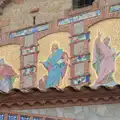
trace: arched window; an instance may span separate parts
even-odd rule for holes
[[[92,4],[94,0],[72,0],[73,8],[74,9],[76,9],[84,7],[91,5],[92,5]]]

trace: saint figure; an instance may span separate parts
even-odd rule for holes
[[[17,76],[16,72],[14,71],[12,67],[4,63],[4,59],[1,59],[0,62],[0,90],[3,90],[1,91],[8,92],[11,88],[12,90],[13,84]]]
[[[110,37],[106,37],[103,41],[102,43],[101,40],[101,35],[102,34],[98,33],[98,37],[95,42],[94,50],[93,59],[93,67],[95,70],[98,77],[95,83],[94,87],[96,87],[100,85],[103,85],[112,86],[116,85],[115,80],[114,82],[113,74],[115,70],[115,58],[120,55],[120,53],[117,53],[117,55],[114,49],[110,47],[109,42],[110,44]]]
[[[48,72],[48,76],[44,78],[46,78],[46,80],[45,88],[55,87],[59,87],[58,86],[60,82],[64,76],[65,75],[68,63],[68,54],[61,49],[59,48],[57,44],[54,44],[52,45],[51,54],[46,61],[42,62],[39,63],[42,63],[45,68],[46,68]]]

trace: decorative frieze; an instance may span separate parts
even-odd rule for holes
[[[46,25],[40,25],[35,27],[22,30],[15,32],[14,32],[10,34],[10,38],[18,37],[32,34],[36,32],[45,31],[43,30],[48,30],[49,28],[49,24],[44,24]]]
[[[89,38],[89,33],[84,33],[86,34],[82,34],[71,38],[71,43],[73,43],[79,41],[88,40]]]
[[[83,62],[87,60],[88,62],[90,59],[90,55],[84,55],[80,56],[80,55],[73,58],[72,59],[72,64],[79,62]]]
[[[58,26],[63,25],[65,25],[71,23],[76,22],[90,18],[99,16],[100,14],[100,10],[96,10],[96,11],[86,13],[82,13],[79,15],[65,19],[61,20],[58,21]]]
[[[114,5],[116,6],[111,6],[110,8],[110,12],[115,12],[120,11],[120,5]]]
[[[29,48],[25,48],[21,50],[21,54],[24,55],[26,55],[37,52],[37,47],[31,47]]]

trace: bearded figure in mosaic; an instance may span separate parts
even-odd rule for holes
[[[66,72],[66,70],[68,65],[69,57],[68,59],[68,54],[61,49],[59,48],[57,44],[53,44],[51,50],[51,54],[46,61],[42,62],[40,62],[47,70],[48,71],[48,75],[44,75],[46,76],[44,78],[46,79],[45,88],[55,87],[59,87],[58,86],[60,82],[60,80],[62,80]]]
[[[115,58],[119,56],[120,56],[120,52],[118,53],[115,52],[115,49],[110,47],[109,45],[110,41],[110,37],[106,37],[103,41],[102,43],[101,38],[101,33],[98,33],[98,38],[97,38],[94,46],[93,61],[93,67],[95,70],[98,77],[95,83],[94,87],[98,87],[100,85],[112,86],[116,85],[116,82],[114,80],[113,74],[115,70]]]

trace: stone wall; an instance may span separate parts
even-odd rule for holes
[[[33,23],[33,19],[30,13],[29,13],[31,9],[36,8],[36,7],[40,9],[38,14],[37,15],[36,20],[36,24],[38,24],[42,23],[56,19],[63,17],[64,17],[64,10],[66,10],[72,8],[72,0],[14,0],[18,2],[13,2],[8,5],[4,9],[3,14],[4,15],[0,16],[0,27],[2,27],[2,32],[7,32],[16,30],[24,28],[32,25]],[[108,4],[112,5],[113,4],[118,4],[120,1],[120,0],[108,0]],[[98,1],[99,8],[100,7],[104,5],[104,0],[95,0]]]
[[[26,27],[31,26],[33,23],[33,19],[30,13],[28,13],[32,10],[30,9],[36,8],[36,7],[40,9],[38,14],[37,15],[36,20],[36,24],[44,23],[44,22],[53,20],[54,19],[60,16],[64,16],[64,10],[67,9],[71,8],[71,3],[72,3],[71,1],[73,0],[24,0],[24,4],[23,2],[19,4],[17,4],[13,2],[11,3],[4,9],[3,14],[4,15],[0,16],[0,19],[8,19],[10,20],[6,22],[9,22],[8,25],[6,23],[5,26],[3,28],[3,32],[15,30]]]
[[[62,108],[53,108],[34,110],[28,110],[16,111],[18,112],[38,114],[48,116],[57,117],[72,118],[76,120],[120,120],[120,104],[113,104],[109,105],[101,105],[85,106],[81,106],[83,107],[79,106],[72,107]]]

